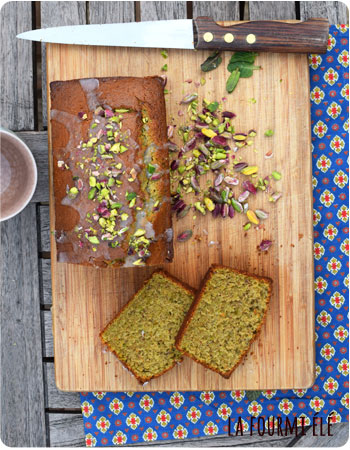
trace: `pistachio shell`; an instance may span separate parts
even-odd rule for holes
[[[184,242],[188,240],[192,237],[193,233],[192,230],[186,230],[182,232],[177,236],[177,241],[182,242]]]
[[[268,218],[269,214],[266,212],[262,210],[257,209],[256,211],[255,209],[255,213],[258,218],[263,220]]]

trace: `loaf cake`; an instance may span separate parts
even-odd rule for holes
[[[54,201],[55,209],[54,227],[58,261],[104,267],[109,266],[131,266],[154,265],[172,260],[172,239],[169,170],[165,105],[163,80],[159,77],[136,78],[132,77],[117,77],[50,82],[51,107],[50,111]]]
[[[172,368],[176,363],[182,360],[182,355],[175,347],[175,339],[186,314],[194,299],[194,290],[174,278],[164,271],[158,269],[144,284],[141,288],[110,323],[100,334],[102,341],[117,357],[128,370],[132,372],[139,382],[143,384],[153,378],[161,375]]]
[[[179,332],[176,341],[177,349],[197,362],[229,379],[233,371],[241,361],[261,329],[268,308],[272,287],[272,279],[249,274],[223,266],[214,265],[209,270]]]

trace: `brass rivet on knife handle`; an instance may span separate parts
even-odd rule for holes
[[[211,32],[207,32],[205,33],[204,33],[203,37],[204,41],[208,43],[212,41],[214,37],[212,33]]]
[[[209,17],[200,17],[193,20],[194,47],[197,49],[204,49],[238,51],[286,52],[297,53],[325,53],[327,49],[329,30],[329,24],[327,20],[322,18],[314,18],[303,22],[263,21],[239,22],[229,26],[222,26],[218,24]]]
[[[248,34],[246,38],[246,40],[248,44],[252,44],[256,42],[256,37],[255,35],[251,33],[252,34]]]
[[[231,33],[226,33],[224,36],[224,41],[227,43],[232,43],[234,39],[234,35]]]

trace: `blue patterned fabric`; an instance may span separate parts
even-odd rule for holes
[[[192,438],[208,435],[228,434],[228,417],[232,417],[233,427],[240,415],[245,430],[250,430],[250,417],[290,417],[291,423],[296,416],[300,422],[303,415],[305,425],[311,424],[314,415],[327,419],[330,414],[334,423],[348,420],[349,399],[348,325],[348,257],[349,253],[348,222],[348,116],[349,82],[348,27],[344,25],[331,26],[327,53],[323,55],[310,55],[311,109],[312,119],[314,216],[315,297],[316,319],[316,364],[317,378],[313,387],[306,390],[264,390],[256,400],[248,401],[245,391],[195,392],[159,392],[139,393],[135,392],[113,393],[98,392],[81,394],[81,400],[87,446],[107,446],[163,440]]]

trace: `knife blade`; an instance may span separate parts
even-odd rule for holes
[[[290,23],[278,21],[260,21],[242,22],[229,26],[221,26],[208,17],[199,17],[195,19],[166,20],[158,21],[121,23],[113,24],[65,26],[33,30],[18,34],[17,38],[43,42],[66,44],[129,47],[193,49],[209,49],[241,51],[268,51],[281,52],[324,53],[327,49],[329,25],[327,19],[310,19],[304,22]]]

